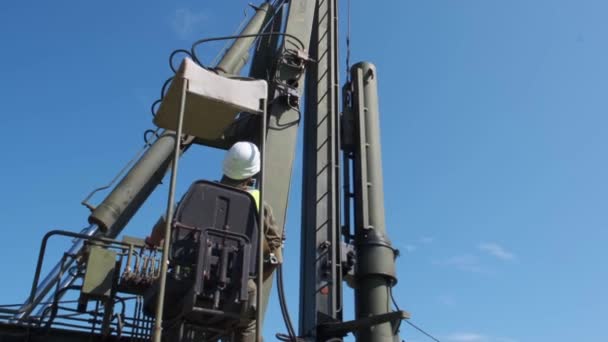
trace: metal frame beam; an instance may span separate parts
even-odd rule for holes
[[[340,219],[339,154],[340,148],[338,110],[339,82],[338,78],[337,17],[337,0],[317,1],[314,20],[310,51],[311,57],[316,62],[308,70],[306,89],[306,106],[304,124],[304,160],[302,200],[301,257],[300,314],[300,335],[311,340],[317,340],[317,328],[321,323],[342,321],[342,276],[340,268]]]
[[[298,52],[302,58],[306,56],[311,35],[311,29],[316,1],[312,0],[291,0],[289,7],[289,11],[285,27],[282,54],[278,58],[274,73],[270,81],[271,92],[275,95],[269,107],[268,129],[266,137],[266,170],[265,177],[268,181],[265,187],[266,202],[270,205],[281,233],[283,232],[286,217],[298,129],[301,117],[299,102],[304,86],[306,61],[298,60]],[[265,280],[262,293],[263,299],[262,311],[266,311],[272,286],[273,275]]]

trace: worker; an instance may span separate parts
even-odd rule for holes
[[[254,176],[260,172],[260,153],[256,145],[250,142],[236,142],[228,151],[223,162],[223,175],[220,183],[247,191],[254,197],[256,204],[259,210],[259,190],[252,188]],[[279,234],[270,206],[264,202],[264,234],[265,240],[263,243],[265,261],[272,258],[275,262],[264,264],[264,268],[263,279],[266,280],[272,273],[278,264],[282,262],[282,256],[281,252],[282,238]],[[248,284],[251,309],[247,318],[243,323],[235,332],[232,339],[233,342],[247,342],[256,340],[255,301],[257,287],[254,281],[250,279]]]
[[[256,145],[250,142],[236,142],[228,151],[225,156],[222,167],[223,173],[220,183],[249,192],[255,200],[256,206],[259,211],[259,191],[253,187],[255,177],[261,170],[260,153]],[[264,237],[263,246],[265,263],[264,264],[263,280],[269,278],[276,267],[282,263],[282,238],[279,234],[272,210],[268,204],[264,202]],[[250,279],[248,283],[249,301],[249,308],[244,315],[242,323],[233,333],[228,341],[235,342],[248,342],[256,340],[256,301],[257,289],[255,281]],[[164,229],[154,229],[150,236],[146,238],[146,243],[153,246],[159,246],[164,237]],[[161,228],[162,224],[154,226]]]

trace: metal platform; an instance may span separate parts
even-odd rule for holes
[[[120,341],[148,341],[148,338],[139,338],[128,336],[119,337],[117,336],[105,336],[98,334],[82,331],[54,328],[39,328],[7,323],[0,323],[0,342],[21,342],[25,341],[32,342],[52,342],[56,341],[67,342],[81,342],[85,341],[89,342],[103,341],[107,342]]]

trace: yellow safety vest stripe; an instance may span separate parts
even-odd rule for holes
[[[252,195],[255,201],[256,207],[259,210],[260,207],[259,200],[260,193],[259,190],[255,189],[248,189],[247,191]]]

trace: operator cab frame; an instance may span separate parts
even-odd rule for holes
[[[146,308],[148,313],[156,318],[155,329],[169,329],[179,325],[182,332],[185,325],[192,325],[194,329],[221,335],[236,325],[252,301],[247,292],[249,279],[256,278],[257,293],[262,293],[263,255],[262,251],[264,206],[257,208],[251,195],[244,191],[217,183],[206,181],[195,181],[183,198],[174,214],[174,202],[181,141],[193,139],[197,144],[226,149],[236,140],[256,140],[260,153],[261,170],[257,176],[260,203],[264,203],[264,164],[268,90],[266,81],[239,77],[224,76],[200,66],[189,58],[185,58],[171,83],[155,117],[154,122],[158,127],[174,131],[180,139],[176,139],[172,163],[171,179],[165,217],[170,218],[166,220],[160,278],[147,298]],[[247,136],[243,138],[243,131],[234,128],[244,123],[250,128],[255,121],[259,121],[259,130],[245,130]],[[256,310],[256,328],[260,336],[260,310]],[[261,307],[261,296],[255,296],[255,307]],[[197,206],[202,207],[197,214]]]

